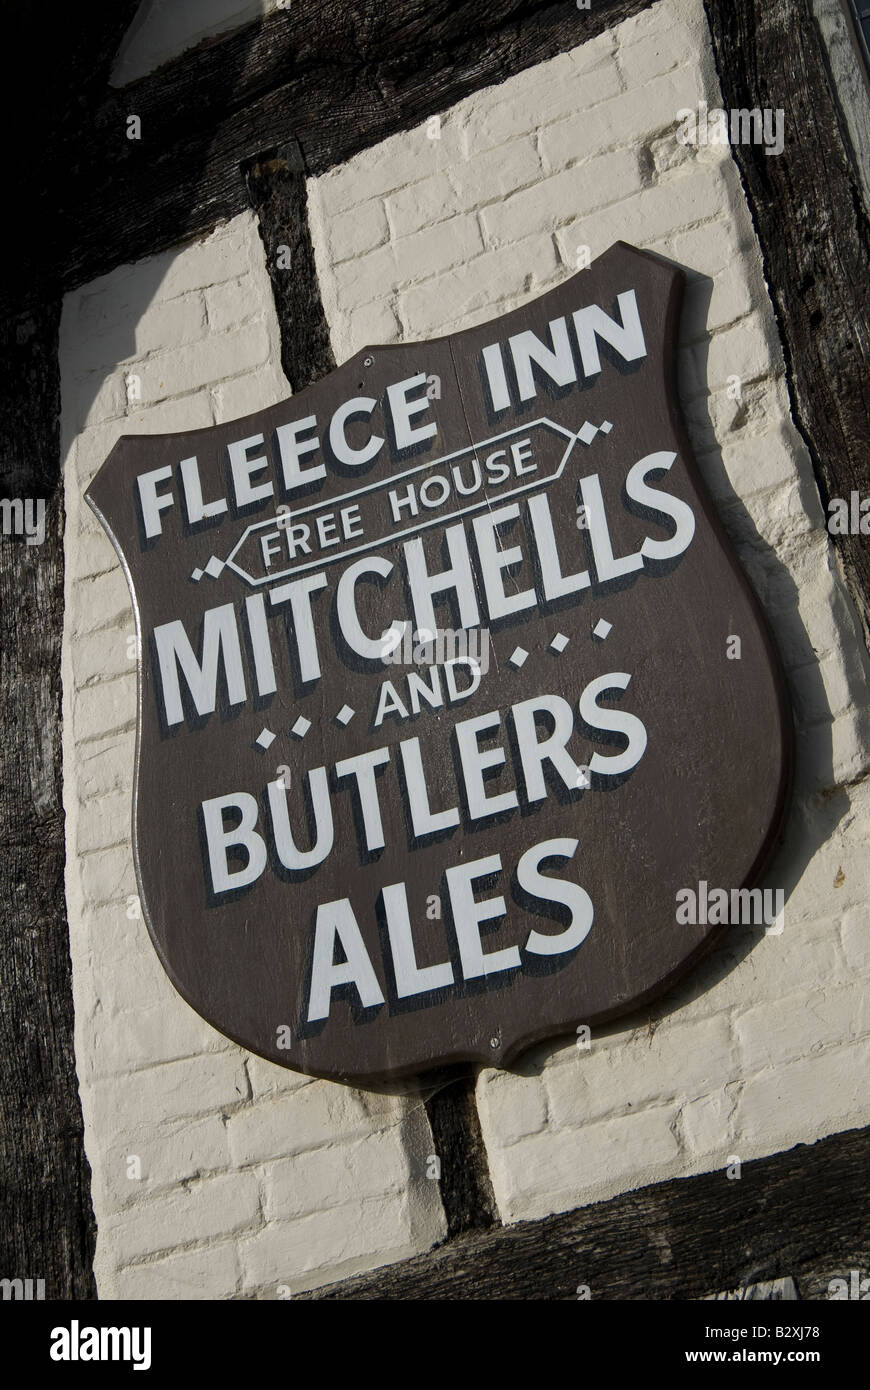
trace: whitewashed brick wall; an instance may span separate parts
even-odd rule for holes
[[[69,296],[63,309],[61,352],[67,523],[64,683],[64,740],[68,899],[76,1018],[76,1052],[98,1229],[96,1273],[101,1298],[275,1297],[280,1285],[292,1292],[416,1253],[443,1236],[444,1220],[436,1185],[424,1176],[432,1137],[419,1095],[382,1096],[301,1077],[246,1054],[209,1027],[172,989],[137,912],[130,832],[136,711],[135,628],[127,585],[112,547],[81,495],[121,433],[180,431],[231,419],[287,397],[276,317],[256,221],[244,215],[197,244],[114,272]],[[128,401],[128,382],[135,376],[141,399]],[[137,1156],[142,1178],[128,1175]]]
[[[705,481],[766,608],[787,667],[798,720],[798,786],[785,840],[766,882],[788,892],[782,936],[734,932],[723,948],[649,1013],[594,1034],[589,1052],[560,1040],[535,1049],[516,1073],[483,1072],[477,1090],[497,1200],[505,1221],[541,1216],[658,1180],[721,1167],[736,1153],[744,1160],[870,1120],[864,1077],[870,1044],[867,834],[870,827],[870,724],[863,643],[826,534],[808,456],[788,416],[784,369],[756,242],[729,149],[680,147],[674,137],[678,109],[718,99],[701,0],[666,0],[591,42],[440,113],[440,139],[428,139],[427,126],[393,138],[308,185],[320,284],[339,362],[364,346],[440,335],[506,312],[574,273],[579,246],[599,255],[617,238],[670,255],[693,271],[680,348],[681,393]],[[272,1297],[280,1284],[297,1291],[428,1248],[445,1230],[436,1186],[422,1176],[432,1141],[419,1095],[382,1096],[300,1078],[244,1053],[204,1024],[171,989],[140,921],[126,916],[135,887],[129,839],[136,681],[126,642],[135,630],[125,581],[111,547],[80,496],[121,432],[184,430],[235,417],[285,397],[274,311],[255,224],[243,216],[200,243],[116,272],[68,297],[62,325],[63,428],[68,522],[64,716],[69,899],[78,1063],[99,1230],[97,1272],[102,1297]],[[139,375],[142,401],[127,403],[125,376]],[[127,1155],[141,1156],[142,1180],[127,1178]],[[725,394],[729,376],[742,378],[742,402]]]
[[[870,1121],[870,1098],[864,1080],[870,1055],[870,873],[865,846],[870,835],[870,719],[865,648],[826,533],[808,454],[789,418],[782,357],[752,224],[729,147],[685,147],[675,139],[679,109],[721,104],[701,0],[664,0],[590,42],[440,113],[440,140],[431,123],[390,139],[309,185],[319,275],[338,361],[369,345],[458,331],[514,308],[575,272],[583,245],[596,257],[618,238],[668,256],[691,271],[678,360],[683,403],[702,474],[766,609],[788,672],[798,727],[798,783],[785,841],[764,882],[787,891],[784,932],[776,937],[735,929],[724,947],[650,1012],[596,1033],[588,1052],[564,1041],[535,1049],[516,1075],[484,1071],[477,1092],[497,1200],[505,1221],[533,1218],[603,1198],[643,1184],[722,1167],[733,1154],[745,1160]],[[742,402],[726,394],[730,376],[742,379]]]

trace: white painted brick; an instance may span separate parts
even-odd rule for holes
[[[346,1203],[349,1192],[359,1200],[406,1192],[410,1185],[428,1181],[423,1172],[411,1173],[408,1156],[398,1127],[350,1143],[334,1144],[266,1165],[263,1171],[265,1198],[264,1212],[268,1221],[291,1219]]]
[[[335,268],[335,292],[345,312],[388,295],[397,281],[396,259],[394,245],[390,243],[353,262],[341,264]]]
[[[732,1077],[735,1054],[731,1041],[728,1015],[718,1014],[684,1027],[640,1029],[620,1046],[600,1050],[593,1044],[589,1051],[574,1048],[574,1059],[545,1071],[551,1126],[575,1126],[623,1108],[627,1096],[632,1106],[654,1104],[678,1096],[709,1092]]]
[[[160,268],[159,291],[161,300],[171,299],[183,294],[237,278],[251,267],[258,250],[259,236],[255,217],[252,213],[242,215],[215,229],[213,233],[184,247],[180,254],[169,252],[152,259]],[[124,267],[128,272],[138,276],[140,267]],[[255,262],[259,264],[262,253]]]
[[[236,1108],[248,1100],[249,1090],[243,1061],[237,1050],[216,1056],[211,1053],[148,1067],[143,1071],[131,1071],[120,1088],[116,1076],[95,1080],[91,1086],[91,1105],[94,1121],[109,1130],[133,1131],[139,1126],[146,1106],[163,1121],[186,1119]],[[106,1006],[110,1008],[113,1002],[107,991]]]
[[[593,259],[606,251],[613,242],[622,239],[642,249],[652,249],[677,260],[674,244],[678,231],[727,215],[729,211],[728,187],[718,171],[695,166],[677,178],[672,178],[662,185],[641,188],[634,196],[626,197],[619,188],[614,195],[620,200],[607,207],[600,207],[591,215],[584,211],[577,216],[577,201],[566,213],[576,218],[557,231],[556,238],[564,264],[572,269],[576,267],[576,247],[589,244]]]
[[[592,108],[598,103],[613,97],[623,89],[622,77],[611,58],[583,72],[571,58],[583,49],[575,49],[573,54],[555,59],[546,74],[540,75],[532,91],[523,91],[523,74],[496,90],[504,99],[495,102],[478,99],[472,103],[466,119],[465,136],[467,155],[471,156],[486,149],[503,145],[532,129],[543,127],[561,117]]]
[[[256,372],[231,378],[212,387],[210,391],[215,423],[225,423],[252,414],[289,398],[291,394],[289,384],[283,374],[280,363],[277,359]]]
[[[751,255],[754,248],[746,231],[736,219],[714,218],[683,232],[677,232],[674,237],[674,250],[675,258],[698,273],[710,276],[716,275],[742,256]]]
[[[773,365],[770,348],[761,332],[759,317],[756,311],[734,325],[713,334],[708,344],[679,348],[680,369],[687,394],[713,393],[727,389],[729,377],[736,376],[744,380],[752,381],[767,374]]]
[[[164,997],[157,1006],[127,1009],[108,1015],[102,1010],[91,1020],[94,1051],[94,1075],[119,1075],[135,1070],[143,1061],[160,1062],[229,1050],[233,1046],[176,995],[168,981]],[[122,891],[124,895],[136,892],[131,866]],[[191,1108],[195,1110],[197,1101],[192,1097]]]
[[[76,838],[76,846],[80,855],[116,846],[129,844],[131,830],[132,800],[128,788],[89,801],[89,815],[80,822]]]
[[[74,703],[77,736],[83,741],[125,728],[136,718],[136,677],[133,672],[113,679],[102,681],[96,686],[90,686],[76,692]]]
[[[487,312],[508,289],[521,290],[528,276],[544,279],[555,269],[555,255],[551,239],[546,235],[535,235],[505,250],[478,256],[472,265],[460,267],[401,294],[401,310],[411,338],[434,336],[456,321],[462,321],[464,327],[489,316]]]
[[[383,301],[364,306],[351,313],[348,318],[347,339],[349,347],[348,355],[352,355],[363,348],[389,344],[400,341],[400,327],[393,306]]]
[[[108,372],[99,370],[84,372],[71,384],[65,395],[64,408],[75,432],[123,417],[126,409],[125,368],[117,367]]]
[[[73,551],[70,557],[71,577],[75,579],[81,579],[107,573],[117,566],[117,555],[105,532],[89,526],[87,530],[81,529]]]
[[[313,1078],[270,1062],[251,1054],[247,1057],[246,1067],[254,1099],[259,1100],[267,1096],[273,1096],[297,1090],[303,1086],[312,1084]]]
[[[733,1119],[736,1103],[735,1085],[731,1084],[710,1095],[688,1101],[682,1108],[680,1123],[686,1145],[693,1155],[708,1158],[715,1156],[724,1168],[727,1164],[727,1160],[733,1149]]]
[[[228,1134],[234,1163],[244,1165],[297,1153],[326,1143],[360,1137],[375,1128],[401,1121],[403,1103],[397,1098],[362,1092],[323,1081],[317,1081],[291,1093],[235,1114],[228,1120]]]
[[[509,1149],[509,1165],[502,1150],[490,1151],[491,1172],[502,1217],[506,1220],[533,1219],[546,1213],[563,1211],[601,1199],[630,1185],[641,1185],[659,1178],[677,1160],[678,1144],[673,1131],[677,1111],[672,1107],[659,1107],[577,1128],[548,1131],[521,1140]]]
[[[680,146],[675,137],[677,126],[676,111],[696,98],[696,85],[691,69],[683,68],[656,78],[644,86],[641,101],[637,89],[627,91],[588,110],[582,109],[566,119],[545,127],[540,133],[540,149],[546,170],[559,170],[595,155],[610,147],[634,144],[658,131],[669,128],[668,142],[678,151],[685,152],[686,147]]]
[[[130,845],[119,847],[80,856],[78,867],[82,891],[87,902],[94,905],[115,902],[126,905],[126,897],[137,892]]]
[[[654,181],[664,181],[666,174],[686,172],[689,166],[698,159],[698,151],[696,147],[680,143],[676,138],[672,122],[665,127],[664,133],[656,134],[651,132],[646,142],[646,154],[652,168],[648,176]],[[666,74],[664,80],[670,79],[671,74]]]
[[[103,1234],[112,1244],[120,1263],[127,1264],[146,1256],[167,1251],[189,1244],[202,1244],[254,1228],[261,1222],[257,1181],[252,1174],[234,1174],[203,1179],[126,1209],[106,1221]]]
[[[383,201],[379,199],[371,200],[333,218],[330,223],[330,240],[332,253],[337,262],[364,254],[381,245],[389,238],[389,228]]]
[[[745,316],[758,306],[761,297],[758,287],[747,279],[745,266],[738,263],[719,273],[711,284],[709,280],[702,280],[686,285],[682,331],[685,341],[696,340]]]
[[[83,801],[123,788],[131,788],[135,740],[135,730],[102,738],[93,741],[77,752],[79,767],[79,793]]]
[[[864,905],[847,911],[843,916],[841,929],[843,947],[849,966],[857,971],[870,972],[870,910]]]
[[[501,245],[525,238],[542,229],[553,229],[574,215],[578,206],[590,211],[640,190],[641,178],[636,151],[626,150],[604,155],[586,164],[549,177],[538,186],[516,194],[483,210],[481,216],[488,244]]]
[[[785,907],[785,924],[782,936],[771,935],[757,939],[742,971],[747,977],[745,1001],[766,1000],[806,987],[808,980],[841,980],[845,973],[839,952],[835,924],[828,919],[813,919],[810,924],[792,922],[793,900],[789,899]]]
[[[807,1139],[808,1135],[819,1137],[866,1123],[866,1079],[870,1056],[870,1040],[863,1039],[848,1046],[828,1049],[816,1055],[810,1055],[788,1065],[779,1065],[747,1080],[736,1110],[736,1124],[743,1143],[754,1148],[763,1146],[763,1152],[774,1152]]]
[[[385,207],[394,240],[408,235],[451,217],[461,210],[460,200],[447,174],[439,171],[430,177],[398,189],[386,199]]]
[[[141,380],[141,399],[146,402],[155,402],[165,397],[184,395],[221,379],[234,376],[265,363],[270,351],[269,333],[261,321],[253,321],[228,333],[213,333],[197,344],[195,349],[174,349],[153,355],[136,367]]]
[[[250,1289],[273,1289],[282,1284],[290,1287],[293,1292],[327,1283],[382,1264],[408,1257],[417,1250],[409,1220],[406,1194],[348,1204],[308,1215],[295,1221],[270,1223],[261,1233],[240,1242],[239,1251],[245,1273],[245,1288]]]
[[[542,174],[541,160],[534,141],[527,137],[473,156],[466,163],[458,165],[453,174],[457,190],[457,201],[461,207],[481,207],[490,202],[507,197],[518,190],[540,182]]]
[[[103,628],[91,633],[83,633],[73,653],[73,670],[79,687],[135,672],[136,663],[135,648],[135,627]],[[128,643],[130,639],[134,640],[132,657],[128,655]]]
[[[451,162],[458,151],[458,135],[454,126],[442,118],[441,139],[431,139],[427,137],[425,124],[389,138],[380,145],[364,151],[348,165],[334,169],[316,181],[316,194],[326,216],[330,217],[354,207],[362,200],[362,189],[366,199],[381,196],[414,182],[430,177]]]
[[[459,265],[464,265],[484,249],[477,217],[465,214],[435,228],[423,231],[397,241],[394,246],[395,265],[399,283],[419,280]]]
[[[787,674],[797,722],[809,724],[838,714],[848,709],[852,698],[848,677],[836,655],[830,655],[808,667],[792,670]]]
[[[230,1297],[237,1292],[240,1277],[235,1244],[223,1243],[206,1249],[171,1255],[166,1258],[126,1267],[111,1279],[110,1295],[123,1300],[211,1300]]]
[[[646,33],[642,33],[640,24],[633,33],[631,19],[621,29],[617,55],[617,62],[628,90],[643,88],[659,74],[670,71],[680,60],[681,50],[685,51],[686,36],[682,30],[674,25],[667,26],[667,17],[663,16],[652,23]]]
[[[74,584],[69,602],[82,630],[92,631],[100,627],[114,627],[131,622],[132,608],[128,587],[119,563],[113,569],[88,580]]]
[[[235,279],[207,288],[204,292],[208,331],[218,333],[228,331],[262,315],[263,307],[258,293],[259,285],[253,276],[246,274]],[[168,342],[184,342],[173,335],[167,335],[153,346],[158,350]]]
[[[228,1168],[229,1161],[224,1120],[215,1114],[204,1118],[165,1121],[143,1115],[138,1127],[122,1132],[117,1125],[105,1131],[99,1169],[95,1169],[95,1179],[106,1210],[116,1210],[123,1206],[145,1200],[157,1191],[188,1182],[199,1176]],[[129,1178],[131,1156],[140,1158],[141,1179]],[[90,1118],[89,1096],[83,1091],[82,1100],[87,1124]]]
[[[104,978],[113,971],[112,987],[116,989],[125,973],[135,978],[141,975],[143,961],[150,961],[154,953],[142,918],[128,917],[126,903],[119,908],[117,904],[94,905],[86,924],[82,924],[83,932],[87,934],[82,946],[91,961],[95,953],[99,955],[99,966]],[[153,978],[166,979],[162,969]],[[101,991],[97,989],[94,997],[99,997]]]
[[[735,1028],[746,1071],[753,1072],[816,1054],[846,1038],[858,1038],[868,1031],[868,993],[866,981],[839,988],[830,988],[821,980],[818,988],[810,995],[791,995],[783,999],[770,1000],[736,1016]]]
[[[116,907],[114,922],[108,916],[112,908],[94,909],[94,918],[100,918],[100,925],[106,925],[106,933],[102,937],[96,929],[91,934],[90,950],[85,958],[93,1002],[92,1008],[80,1003],[80,1021],[89,1026],[94,1011],[105,1008],[111,1016],[127,1011],[172,1006],[171,996],[166,987],[166,976],[147,935],[141,930],[143,922],[128,922],[125,907],[119,912]],[[105,1082],[109,1089],[117,1095],[118,1077],[114,1075]],[[196,1113],[197,1105],[195,1099],[185,1107],[190,1113]],[[204,1063],[209,1068],[214,1067],[214,1057],[210,1053]],[[139,926],[135,935],[124,931],[124,926]],[[151,1067],[140,1075],[150,1076]]]
[[[178,344],[191,343],[203,336],[205,319],[202,295],[197,291],[154,305],[151,312],[131,324],[128,316],[119,317],[118,294],[112,288],[82,299],[76,326],[86,341],[87,361],[93,368],[113,370],[118,364],[130,363],[170,342]]]
[[[204,428],[214,423],[208,394],[203,392],[195,396],[185,396],[180,399],[165,399],[148,403],[146,407],[131,406],[128,411],[123,433],[167,433]]]
[[[486,1125],[499,1133],[501,1143],[507,1146],[527,1136],[540,1132],[547,1125],[547,1093],[540,1079],[484,1069],[479,1079],[476,1092],[478,1107]]]
[[[819,785],[849,785],[866,776],[870,770],[870,734],[865,710],[859,723],[853,713],[838,716],[831,725],[831,772],[825,780],[819,779]]]

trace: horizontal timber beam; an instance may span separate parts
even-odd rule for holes
[[[126,88],[114,91],[60,127],[46,174],[50,212],[20,238],[15,271],[0,284],[0,314],[51,292],[63,293],[102,274],[200,234],[249,206],[241,167],[273,149],[297,141],[307,174],[319,174],[399,130],[407,129],[475,92],[584,42],[651,4],[651,0],[597,0],[588,11],[566,1],[494,0],[482,10],[477,0],[317,0],[277,12],[211,45],[198,48]],[[141,139],[127,139],[129,115],[141,120]],[[583,75],[578,73],[578,110],[583,104]]]

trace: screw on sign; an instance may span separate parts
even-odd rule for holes
[[[125,562],[138,623],[140,699],[133,832],[142,913],[164,966],[183,997],[221,1032],[277,1064],[356,1083],[463,1060],[509,1065],[529,1043],[614,1017],[657,995],[711,947],[720,928],[675,922],[675,892],[686,882],[747,883],[760,872],[783,817],[790,772],[790,724],[779,666],[756,601],[706,497],[679,418],[673,365],[684,272],[620,242],[578,275],[506,316],[447,339],[367,350],[294,398],[235,422],[175,436],[123,436],[86,494]],[[486,670],[470,641],[448,662],[384,663],[384,651],[443,630],[488,637]],[[724,660],[727,635],[741,632],[741,662]]]

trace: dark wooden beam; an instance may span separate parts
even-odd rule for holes
[[[294,143],[264,153],[244,169],[250,203],[256,213],[280,329],[282,366],[292,392],[297,393],[335,368],[328,325],[322,303],[307,215],[306,183],[301,153]]]
[[[838,497],[848,500],[852,489],[870,498],[870,227],[845,125],[811,0],[705,0],[725,108],[769,108],[785,112],[785,143],[781,156],[767,156],[762,145],[736,145],[733,150],[760,243],[784,351],[794,417],[808,444],[823,501]],[[870,643],[870,544],[867,536],[833,536]]]
[[[211,45],[197,49],[119,92],[112,92],[56,133],[60,178],[45,186],[52,210],[43,230],[51,245],[32,255],[23,237],[16,274],[0,294],[0,312],[24,295],[32,303],[49,284],[65,291],[111,269],[202,233],[248,206],[241,167],[269,150],[297,140],[307,173],[318,174],[394,132],[410,127],[475,91],[576,46],[650,4],[652,0],[597,0],[589,11],[562,0],[495,0],[482,11],[477,0],[317,0],[290,7]],[[140,116],[142,139],[127,139],[127,116]],[[578,76],[578,108],[583,106],[583,78]]]
[[[440,1164],[439,1190],[447,1223],[447,1239],[451,1240],[467,1233],[486,1230],[500,1222],[490,1179],[487,1156],[476,1104],[475,1086],[476,1076],[464,1067],[454,1067],[439,1076],[425,1078],[435,1086],[427,1096],[425,1107],[432,1134],[433,1152]]]
[[[58,212],[61,188],[70,180],[67,142],[87,128],[93,108],[105,93],[111,61],[139,0],[97,0],[87,7],[61,7],[51,12],[25,5],[5,6],[4,29],[7,57],[0,106],[4,132],[4,176],[10,197],[0,278],[7,313],[0,317],[0,498],[45,502],[45,536],[41,544],[29,546],[21,535],[0,536],[0,944],[0,1277],[44,1280],[46,1299],[96,1298],[92,1268],[95,1232],[74,1053],[72,985],[63,875],[65,858],[61,755],[61,644],[63,620],[63,504],[59,436],[60,388],[57,349],[64,247]]]
[[[866,1175],[870,1157],[870,1129],[848,1132],[744,1165],[740,1179],[729,1179],[724,1170],[647,1187],[593,1206],[460,1239],[411,1260],[297,1296],[309,1300],[575,1300],[579,1286],[588,1286],[592,1300],[699,1299],[754,1283],[792,1275],[802,1299],[826,1299],[829,1279],[855,1268],[870,1270],[870,1229],[866,1209]]]
[[[64,820],[61,799],[61,642],[63,615],[63,497],[58,468],[60,388],[56,348],[60,305],[52,303],[33,315],[0,325],[3,372],[0,390],[0,498],[45,501],[45,538],[31,546],[21,534],[0,535],[0,813],[0,1193],[0,1276],[44,1279],[46,1299],[95,1298],[92,1268],[95,1234],[74,1054],[71,972],[64,888]]]

